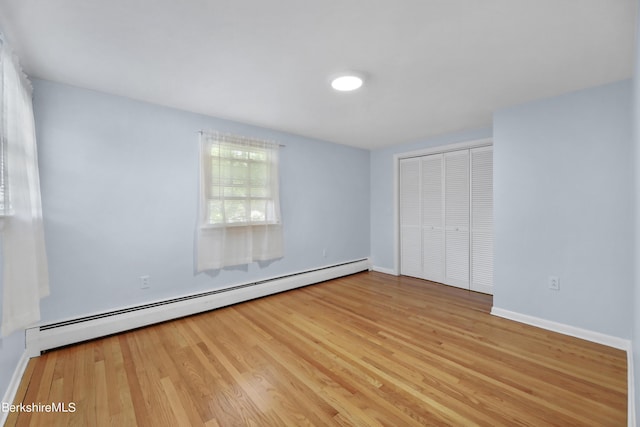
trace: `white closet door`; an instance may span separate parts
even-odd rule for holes
[[[444,153],[445,177],[445,275],[444,283],[451,285],[469,289],[469,245],[469,210],[470,206],[469,181],[469,150]]]
[[[443,187],[444,183],[443,176],[443,154],[437,154],[422,157],[421,161],[422,229],[422,246],[423,278],[430,281],[442,282],[444,278],[444,223]]]
[[[493,171],[492,162],[493,156],[492,147],[483,147],[470,150],[471,160],[471,237],[472,241],[471,262],[471,290],[493,294]]]
[[[413,158],[400,160],[400,180],[399,184],[400,190],[400,244],[401,274],[416,277],[422,277],[422,255],[421,216],[420,195],[421,191],[420,174],[420,158]]]

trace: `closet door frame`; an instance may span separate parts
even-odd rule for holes
[[[437,146],[419,150],[395,154],[393,159],[394,169],[393,175],[394,175],[394,248],[394,265],[393,270],[388,272],[397,276],[400,275],[400,229],[399,206],[400,183],[399,174],[399,163],[401,159],[426,156],[427,155],[445,153],[449,152],[488,146],[492,146],[493,142],[492,138],[484,138],[482,139],[474,140]]]

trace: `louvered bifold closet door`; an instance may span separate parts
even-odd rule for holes
[[[444,189],[443,170],[443,154],[438,154],[421,157],[422,213],[422,244],[423,278],[431,281],[442,282],[444,278],[444,218],[443,193]]]
[[[454,286],[469,289],[469,210],[470,206],[469,193],[469,150],[449,152],[444,154],[445,178],[445,276],[444,283]]]
[[[420,192],[421,192],[420,177],[420,160],[417,158],[403,159],[400,162],[400,201],[400,244],[401,274],[416,277],[422,277],[422,254],[421,221]]]
[[[493,156],[492,147],[484,147],[470,150],[471,158],[471,238],[472,242],[471,259],[471,289],[480,292],[493,294],[493,167],[492,163]]]

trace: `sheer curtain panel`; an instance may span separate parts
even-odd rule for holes
[[[278,165],[279,145],[276,143],[214,132],[200,132],[200,180],[199,219],[197,233],[197,271],[201,271],[276,259],[283,256],[283,246],[282,227],[280,215]]]
[[[32,89],[29,81],[9,47],[0,34],[0,128],[2,163],[0,222],[2,222],[3,264],[2,291],[2,335],[6,336],[15,331],[26,327],[40,319],[40,299],[49,294],[47,261],[45,250],[39,178],[32,99]]]

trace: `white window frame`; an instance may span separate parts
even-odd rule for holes
[[[271,261],[284,256],[283,239],[279,200],[279,143],[240,136],[201,131],[200,136],[200,171],[199,218],[196,236],[196,271],[215,270],[230,266],[243,265],[258,261]],[[233,165],[234,159],[243,164],[233,173]],[[211,210],[215,202],[217,214],[213,215]],[[219,157],[224,151],[228,153]],[[234,150],[238,155],[234,156]]]
[[[202,146],[202,162],[201,167],[204,174],[202,181],[203,212],[200,225],[202,228],[239,227],[257,225],[271,225],[280,224],[280,218],[278,186],[278,172],[277,151],[280,146],[276,143],[232,135],[214,133],[205,136],[201,142]],[[220,163],[227,161],[247,164],[247,174],[250,174],[261,166],[264,170],[263,185],[252,185],[250,176],[243,179],[236,178],[234,183],[233,171],[230,167],[227,177],[221,170],[214,170],[215,159],[218,159],[218,167],[222,168]],[[248,212],[243,220],[234,220],[228,216],[225,202],[244,202],[244,210]],[[263,219],[252,219],[251,209],[255,202],[265,204]],[[222,220],[218,221],[212,221],[211,205],[214,201],[220,203]],[[245,190],[243,195],[238,196],[226,194],[229,190],[234,188]],[[237,156],[227,155],[234,151],[244,153]],[[255,158],[252,154],[265,155],[262,160]],[[265,195],[250,194],[257,189]]]

